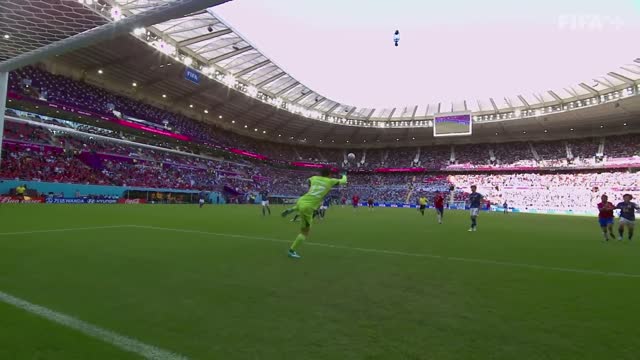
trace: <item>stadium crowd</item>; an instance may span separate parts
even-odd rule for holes
[[[256,140],[227,131],[123,96],[119,96],[94,86],[62,76],[52,74],[36,67],[26,67],[10,73],[9,87],[11,92],[36,99],[77,107],[99,115],[112,116],[130,116],[170,131],[190,136],[198,144],[236,148],[258,153],[275,160],[284,162],[297,161],[336,165],[344,165],[346,151],[339,149],[322,149],[306,146],[296,146]],[[626,135],[605,142],[604,153],[598,154],[599,139],[543,142],[517,142],[474,145],[440,146],[422,147],[418,156],[418,148],[397,148],[365,151],[356,149],[356,162],[353,166],[362,169],[371,169],[381,167],[422,167],[435,170],[451,166],[459,168],[471,168],[489,166],[498,168],[511,167],[552,167],[587,166],[616,159],[640,157],[640,135]],[[189,152],[190,146],[149,137],[142,138],[92,126],[76,124],[74,128],[91,133],[123,138]]]
[[[91,134],[82,135],[50,130],[42,127],[9,121],[6,125],[3,158],[0,179],[13,179],[154,188],[218,191],[229,189],[239,194],[257,193],[266,188],[273,196],[296,197],[307,190],[306,179],[312,174],[308,171],[271,166],[265,163],[229,162],[211,157],[175,152],[94,138]],[[403,203],[423,195],[431,197],[438,191],[448,195],[450,186],[455,186],[454,200],[463,201],[469,186],[475,183],[490,202],[497,204],[507,201],[512,207],[587,210],[592,208],[601,193],[613,194],[624,191],[640,195],[640,177],[634,173],[622,171],[584,172],[560,174],[528,172],[524,173],[433,175],[389,173],[355,172],[350,175],[349,186],[334,193],[334,197],[348,197],[357,194],[362,199],[372,198],[377,202]],[[616,142],[633,141],[633,137],[617,138]],[[623,155],[635,154],[627,152]]]
[[[488,144],[465,144],[467,145],[456,146],[454,147],[455,151],[455,158],[457,164],[462,164],[471,166],[476,165],[485,166],[491,164],[490,147]]]
[[[522,209],[539,208],[562,211],[570,209],[584,211],[593,210],[602,194],[608,194],[613,199],[620,198],[621,193],[630,193],[640,197],[640,176],[636,173],[624,171],[565,173],[559,174],[531,173],[478,175],[480,174],[465,174],[449,176],[448,181],[458,188],[467,189],[473,184],[478,185],[478,191],[494,204],[501,204],[506,201],[510,206]]]
[[[309,172],[281,167],[290,162],[307,162],[331,165],[361,171],[383,168],[421,167],[435,171],[462,170],[483,167],[491,169],[591,166],[628,161],[640,161],[640,135],[636,134],[612,137],[543,142],[518,142],[487,144],[445,145],[421,147],[358,150],[332,149],[290,145],[251,139],[136,101],[72,79],[52,74],[34,67],[27,67],[10,74],[10,91],[32,98],[77,107],[99,115],[136,117],[164,129],[189,136],[197,142],[189,143],[104,128],[72,121],[9,110],[9,114],[60,127],[55,130],[41,126],[11,121],[6,122],[3,161],[0,178],[13,179],[194,190],[229,191],[239,194],[257,193],[266,188],[274,196],[297,196],[306,191]],[[591,209],[600,193],[626,191],[638,194],[638,175],[622,171],[598,173],[587,171],[558,174],[549,174],[534,172],[484,175],[470,174],[428,176],[412,174],[352,172],[348,187],[334,192],[332,196],[349,198],[356,193],[362,200],[371,198],[379,202],[410,202],[419,195],[433,196],[436,191],[448,194],[450,186],[455,186],[454,199],[463,200],[470,185],[475,183],[491,202],[499,204],[506,200],[511,206],[526,208],[530,207]],[[280,167],[236,158],[225,162],[210,147],[224,146],[251,151],[270,157]],[[155,146],[154,148],[97,139],[93,134]],[[345,163],[348,152],[354,152],[357,156],[353,163]],[[73,129],[84,133],[79,135],[63,129]],[[162,149],[176,150],[181,153],[170,152]]]
[[[253,189],[255,182],[252,178],[250,168],[243,164],[223,161],[212,158],[199,157],[191,154],[180,154],[109,141],[97,140],[90,136],[53,132],[24,124],[8,122],[5,133],[7,139],[3,144],[3,158],[0,177],[4,179],[12,179],[106,185],[198,190],[199,189],[222,190],[225,185],[239,192],[246,192]],[[25,142],[24,133],[25,125],[39,135]]]

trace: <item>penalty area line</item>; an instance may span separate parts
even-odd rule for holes
[[[146,359],[161,360],[188,360],[187,357],[143,343],[135,339],[118,334],[112,331],[101,328],[68,315],[60,313],[42,306],[34,304],[1,291],[0,292],[0,301],[48,320],[110,344],[122,350],[139,355]]]
[[[530,269],[561,272],[614,277],[640,278],[640,274],[636,274],[572,268],[557,267],[504,261],[446,256],[422,253],[413,253],[398,251],[344,246],[315,242],[306,242],[307,245],[321,247],[370,253],[411,257],[438,259],[452,261],[493,265],[524,268]],[[212,236],[266,241],[282,243],[291,243],[292,241],[287,240],[263,237],[244,235],[219,233],[196,230],[169,228],[152,226],[136,225],[129,225],[128,227],[133,228],[175,232],[196,234]]]

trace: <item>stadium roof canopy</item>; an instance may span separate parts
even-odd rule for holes
[[[280,98],[285,102],[323,113],[333,113],[345,116],[356,109],[352,106],[342,105],[315,92],[297,80],[265,55],[209,9],[191,15],[154,25],[148,29],[168,44],[168,51],[178,50],[178,52],[196,60],[199,64],[193,66],[206,73],[217,70],[233,79],[254,87],[258,90],[275,97]],[[140,0],[115,0],[124,13],[135,14],[142,11],[158,1]],[[361,108],[362,115],[368,112]]]
[[[556,139],[581,136],[596,136],[606,130],[607,134],[639,130],[640,122],[634,121],[640,114],[640,96],[625,96],[627,89],[606,95],[600,104],[591,96],[576,102],[563,104],[572,111],[560,111],[557,104],[550,113],[546,109],[523,110],[520,117],[506,118],[510,113],[474,115],[477,119],[473,126],[473,137],[433,138],[433,128],[406,122],[384,122],[385,127],[379,127],[381,122],[372,122],[376,126],[367,126],[359,123],[322,121],[297,114],[241,91],[238,87],[232,88],[217,78],[203,77],[198,84],[185,79],[185,66],[176,59],[144,44],[135,36],[123,35],[116,38],[46,60],[41,65],[50,72],[72,78],[145,103],[244,135],[270,141],[332,147],[356,147],[409,146],[494,141]]]
[[[540,92],[512,96],[471,99],[445,103],[441,102],[384,108],[359,107],[354,104],[344,104],[314,90],[297,79],[263,53],[246,38],[209,9],[151,26],[146,29],[152,36],[152,42],[164,52],[207,75],[221,79],[230,86],[244,87],[251,96],[259,94],[268,98],[277,106],[284,104],[287,110],[312,118],[329,118],[364,121],[406,121],[430,119],[434,114],[452,112],[470,112],[482,114],[546,107],[602,95],[617,90],[636,87],[640,82],[640,64],[630,59],[629,63],[610,72],[572,86]],[[111,4],[119,7],[125,15],[137,14],[168,0],[106,0]]]

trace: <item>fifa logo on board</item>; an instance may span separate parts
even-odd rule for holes
[[[559,15],[557,23],[559,29],[565,31],[587,31],[592,32],[605,31],[609,31],[613,30],[618,31],[623,29],[625,25],[625,22],[621,16],[607,15],[583,14],[579,14],[575,15]]]

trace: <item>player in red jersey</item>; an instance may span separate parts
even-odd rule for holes
[[[354,209],[354,210],[358,208],[360,198],[359,197],[357,194],[354,194],[352,197],[352,205]]]
[[[600,226],[602,230],[603,236],[605,241],[609,241],[609,235],[613,239],[615,239],[615,236],[613,232],[614,216],[614,212],[615,206],[610,202],[608,202],[608,195],[601,195],[601,203],[597,204],[598,209],[599,213],[598,217]]]
[[[438,222],[440,224],[442,224],[442,222],[444,211],[444,203],[445,199],[443,195],[439,192],[437,192],[434,201],[434,206],[436,210]]]
[[[370,211],[373,211],[374,207],[374,199],[371,197],[369,197],[367,201],[367,204]]]
[[[346,204],[347,200],[348,199],[344,196],[342,196],[341,201],[341,206],[344,208]]]

